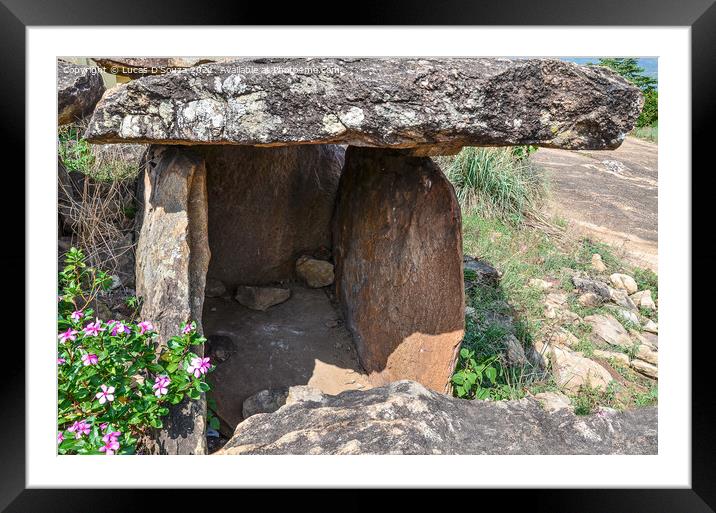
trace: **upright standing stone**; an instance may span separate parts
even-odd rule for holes
[[[206,276],[210,255],[207,234],[207,211],[206,168],[203,160],[191,151],[183,148],[158,146],[150,148],[144,176],[144,200],[142,228],[137,249],[136,277],[138,295],[143,298],[142,318],[153,322],[159,333],[159,342],[164,345],[170,337],[180,334],[180,323],[196,319],[200,331]],[[187,399],[172,408],[163,428],[158,435],[159,452],[163,454],[206,454],[205,428],[206,406],[204,398],[194,401]],[[197,354],[203,355],[202,347],[194,348]]]
[[[437,166],[428,158],[407,156],[399,151],[349,147],[339,188],[334,225],[334,248],[337,295],[345,314],[347,325],[353,334],[362,364],[377,384],[406,379],[415,380],[437,391],[447,391],[464,328],[464,300],[462,262],[461,213],[453,188]]]

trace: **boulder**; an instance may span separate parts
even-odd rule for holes
[[[58,58],[57,65],[58,124],[63,125],[74,122],[90,114],[106,90],[98,68],[74,64]]]
[[[636,281],[630,276],[625,274],[619,273],[613,273],[610,277],[610,281],[614,287],[621,290],[625,290],[629,294],[633,294],[637,292],[638,288]]]
[[[658,352],[649,346],[645,344],[640,344],[637,349],[636,358],[637,358],[653,365],[658,365]]]
[[[606,266],[603,261],[601,255],[597,253],[595,253],[594,255],[593,253],[591,260],[591,264],[592,268],[598,272],[603,272],[606,270]]]
[[[343,311],[346,324],[353,336],[362,365],[376,385],[401,379],[413,379],[434,390],[447,391],[464,331],[464,295],[461,220],[460,208],[452,186],[432,160],[426,157],[409,157],[395,151],[367,148],[349,147],[340,184],[334,220],[334,255],[336,266],[336,295]]]
[[[656,306],[652,298],[650,290],[644,290],[635,293],[630,296],[630,298],[634,303],[637,307],[646,309],[647,310],[656,310]]]
[[[465,273],[466,288],[476,286],[484,286],[497,287],[502,276],[501,272],[488,263],[471,256],[466,255],[463,259],[464,264],[463,266]]]
[[[658,379],[658,367],[655,365],[646,362],[639,359],[635,359],[631,361],[631,367],[640,373],[650,378],[654,379]]]
[[[159,146],[148,149],[148,161],[144,170],[144,196],[141,232],[136,252],[136,270],[137,294],[144,299],[141,313],[143,319],[153,322],[159,334],[159,343],[164,345],[170,337],[180,334],[182,322],[196,320],[198,333],[203,332],[201,323],[206,273],[210,257],[207,235],[207,211],[206,170],[203,159],[186,149]],[[206,454],[206,403],[203,397],[198,401],[187,399],[172,407],[162,429],[157,435],[158,446],[156,450],[163,454]],[[194,348],[195,353],[203,355],[203,347]]]
[[[505,338],[504,342],[505,348],[504,353],[506,361],[509,366],[518,368],[525,367],[529,363],[524,349],[520,341],[513,335],[510,335]]]
[[[344,160],[344,149],[339,146],[322,145],[269,148],[218,146],[193,148],[206,159],[209,206],[209,237],[212,255],[208,276],[222,281],[230,290],[239,285],[264,285],[295,279],[295,259],[303,254],[313,255],[323,248],[331,248],[331,223],[339,180]]]
[[[592,325],[592,333],[594,337],[610,345],[625,348],[632,348],[633,342],[626,330],[619,321],[610,315],[604,315],[600,314],[585,317],[584,320],[588,323]]]
[[[606,360],[614,360],[625,366],[629,366],[630,362],[629,356],[622,352],[610,351],[598,350],[598,349],[593,351],[593,357],[600,358]]]
[[[338,59],[332,58],[276,58],[217,63],[163,75],[146,76],[111,89],[99,104],[85,136],[92,142],[136,141],[157,143],[266,145],[329,144],[416,149],[418,155],[454,153],[462,146],[534,144],[559,148],[605,149],[618,147],[637,119],[644,101],[639,89],[609,69],[546,59],[446,58],[435,59],[389,58]]]
[[[296,274],[301,279],[311,288],[319,288],[331,285],[334,281],[334,266],[329,262],[311,258],[303,254],[296,262]]]
[[[587,292],[580,295],[578,299],[579,304],[585,307],[596,307],[601,305],[602,301],[598,295],[592,292]]]
[[[562,347],[549,345],[550,349],[547,354],[552,364],[552,371],[554,375],[555,381],[559,387],[573,393],[577,393],[584,385],[604,391],[612,380],[611,374],[600,364],[590,359],[585,357],[580,352],[574,352]]]
[[[604,301],[611,301],[610,287],[605,283],[598,280],[594,280],[576,275],[572,277],[572,282],[577,290],[582,293],[592,293],[596,295]]]
[[[535,397],[514,401],[470,401],[439,394],[411,381],[400,381],[364,391],[347,391],[334,396],[323,395],[320,399],[288,404],[271,414],[253,416],[240,424],[229,441],[216,455],[253,454],[657,454],[657,407],[640,408],[624,412],[576,417],[567,407],[548,412]]]
[[[242,305],[253,310],[264,311],[273,306],[288,300],[291,295],[291,290],[286,288],[272,287],[238,286],[235,295],[235,299]]]
[[[642,329],[646,332],[653,334],[658,334],[658,324],[651,320],[652,319],[647,319],[644,323],[642,327]]]
[[[220,280],[213,278],[207,278],[205,292],[206,297],[222,297],[227,293],[227,289],[224,283]]]
[[[242,410],[243,419],[247,419],[252,416],[261,413],[271,413],[277,410],[285,404],[289,391],[287,388],[272,389],[262,390],[244,400]]]

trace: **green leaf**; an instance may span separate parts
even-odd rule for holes
[[[497,370],[493,367],[489,367],[485,370],[485,374],[491,383],[495,384],[497,376]]]

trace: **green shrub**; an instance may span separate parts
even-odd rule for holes
[[[57,364],[58,376],[57,446],[59,454],[132,454],[136,452],[138,440],[152,428],[162,428],[162,419],[169,414],[169,405],[179,403],[186,397],[197,399],[210,388],[205,378],[207,373],[213,370],[208,358],[199,357],[191,351],[191,347],[203,344],[206,340],[195,331],[196,323],[188,321],[181,326],[181,335],[170,338],[164,348],[156,350],[156,332],[150,321],[134,322],[92,319],[94,312],[90,306],[97,295],[109,287],[111,280],[107,274],[86,265],[82,251],[71,248],[66,257],[66,266],[59,275]]]
[[[454,159],[440,161],[448,178],[452,183],[464,214],[477,214],[485,218],[495,218],[519,225],[525,214],[534,209],[539,200],[545,195],[546,189],[543,175],[525,158],[534,150],[529,147],[507,148],[488,148],[466,147]]]

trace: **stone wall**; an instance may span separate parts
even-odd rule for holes
[[[231,291],[238,285],[262,285],[294,278],[295,259],[304,254],[324,253],[326,257],[330,255],[331,239],[330,225],[344,154],[343,147],[331,145],[303,145],[287,147],[263,148],[244,146],[211,146],[194,148],[205,159],[207,171],[209,241],[212,256],[207,276],[223,281]]]

